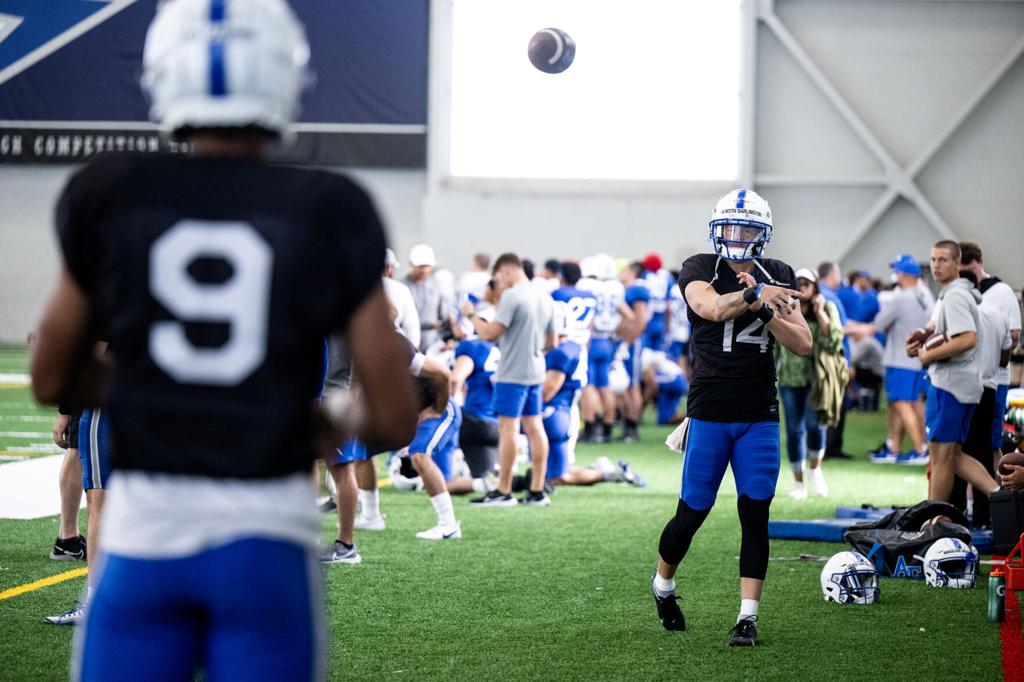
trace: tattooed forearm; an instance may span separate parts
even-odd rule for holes
[[[743,299],[743,290],[736,292],[720,295],[715,302],[715,309],[720,312],[727,313],[738,313],[744,311],[748,308],[748,304]]]

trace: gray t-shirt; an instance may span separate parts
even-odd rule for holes
[[[545,375],[544,346],[548,334],[554,331],[552,298],[524,280],[502,293],[494,320],[507,329],[499,339],[501,358],[494,376],[494,381],[526,385],[542,384]]]
[[[936,323],[936,332],[945,332],[950,339],[961,333],[974,332],[978,336],[976,346],[947,360],[933,363],[929,366],[929,377],[933,385],[950,393],[962,404],[978,404],[983,393],[979,349],[984,342],[978,304],[982,297],[966,279],[958,278],[941,289],[933,318]]]
[[[1010,349],[1013,345],[1010,333],[1010,322],[999,308],[983,296],[983,300],[979,307],[980,318],[983,333],[978,345],[979,363],[982,374],[982,383],[985,388],[995,389],[1000,382],[1002,369],[999,364],[1002,351]]]
[[[886,341],[883,362],[886,367],[902,368],[918,371],[923,367],[917,358],[908,356],[906,352],[906,339],[911,331],[926,326],[932,313],[933,303],[921,290],[916,288],[898,288],[892,292],[892,296],[881,304],[881,308],[873,324],[886,335]]]

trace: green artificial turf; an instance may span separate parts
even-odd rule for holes
[[[558,489],[549,508],[476,509],[463,498],[454,502],[464,539],[438,543],[417,540],[413,534],[434,524],[434,514],[425,494],[383,489],[381,499],[388,526],[384,533],[356,532],[363,564],[326,567],[326,612],[331,640],[329,662],[331,679],[403,678],[412,679],[851,679],[1000,679],[999,627],[985,622],[986,594],[983,578],[974,591],[937,590],[909,580],[883,579],[880,605],[844,607],[823,602],[819,585],[820,561],[771,561],[761,611],[762,647],[730,650],[724,643],[738,611],[738,530],[733,482],[727,474],[715,508],[696,538],[677,578],[688,628],[684,633],[664,631],[657,621],[649,585],[661,529],[676,507],[681,459],[662,444],[669,429],[645,425],[640,443],[577,447],[578,458],[585,466],[601,455],[626,459],[651,482],[647,489],[607,483],[590,488]],[[870,465],[862,454],[882,439],[884,414],[849,414],[846,448],[859,459],[824,462],[832,496],[795,502],[786,496],[792,477],[784,465],[772,518],[833,517],[835,506],[913,504],[926,496],[923,468]],[[66,673],[72,631],[43,624],[40,618],[66,610],[85,581],[80,578],[0,602],[0,679],[61,679]],[[0,591],[81,565],[52,562],[47,557],[57,526],[55,517],[33,521],[0,521]],[[840,544],[772,541],[771,556],[829,555],[845,548]],[[324,515],[324,540],[334,537],[335,517]],[[27,403],[18,408],[25,414],[40,413]],[[8,388],[0,399],[14,400]]]

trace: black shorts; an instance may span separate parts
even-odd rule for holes
[[[68,444],[69,448],[78,449],[80,415],[76,415],[69,417],[64,433],[65,440]]]
[[[480,478],[492,472],[497,461],[499,436],[497,421],[485,419],[475,415],[464,412],[459,435],[459,444],[465,456],[465,460],[473,478]]]
[[[967,437],[962,448],[963,452],[979,460],[992,474],[992,440],[993,422],[995,415],[995,389],[985,388],[981,398],[972,415]]]

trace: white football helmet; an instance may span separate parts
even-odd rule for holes
[[[421,477],[417,475],[411,477],[404,474],[402,465],[403,461],[408,459],[408,449],[404,448],[391,457],[388,466],[390,479],[392,484],[397,490],[410,491],[418,491],[423,489],[423,482]]]
[[[979,556],[976,548],[957,539],[948,537],[938,539],[929,546],[923,557],[914,557],[922,560],[926,584],[931,586],[958,589],[974,588],[976,580]]]
[[[833,555],[826,563],[821,573],[820,582],[825,600],[843,604],[871,604],[878,603],[880,598],[879,577],[874,565],[859,552],[845,551]]]
[[[591,257],[592,263],[593,276],[597,279],[604,280],[611,280],[616,278],[617,274],[617,265],[615,259],[610,255],[605,253],[601,253]]]
[[[151,101],[150,117],[170,133],[186,128],[257,127],[280,137],[297,115],[301,91],[308,81],[309,48],[302,25],[284,0],[170,0],[161,4],[147,34],[144,48],[142,84]]]
[[[772,214],[768,204],[760,195],[750,190],[738,189],[732,191],[721,198],[715,206],[709,226],[709,239],[713,242],[716,253],[723,258],[735,261],[748,261],[762,256],[766,245],[770,242],[772,234]],[[746,236],[737,233],[744,228],[756,230],[754,234]]]

